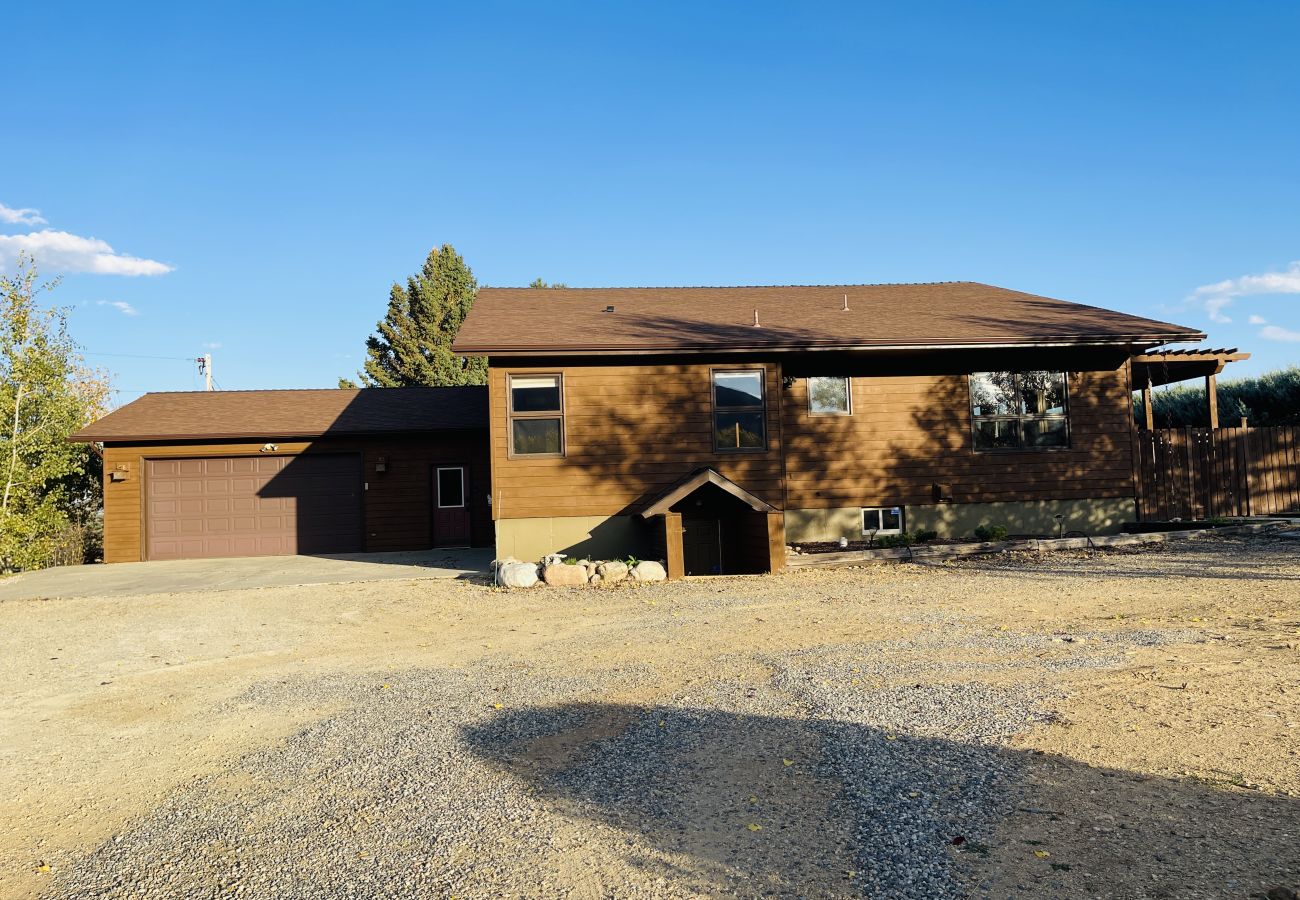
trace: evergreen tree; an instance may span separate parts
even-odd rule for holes
[[[547,283],[543,278],[537,277],[527,286],[536,289],[563,289],[568,287],[565,283]]]
[[[485,357],[461,357],[451,352],[451,346],[475,298],[477,285],[471,270],[450,244],[445,245],[430,252],[420,271],[408,278],[405,285],[393,283],[385,316],[377,325],[376,333],[366,340],[367,356],[359,376],[364,387],[394,387],[481,384],[486,382],[487,365]],[[339,387],[355,386],[352,382],[340,379]]]

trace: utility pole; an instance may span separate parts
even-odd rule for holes
[[[205,377],[205,391],[213,391],[212,358],[210,353],[205,353],[203,356],[196,359],[200,373]]]

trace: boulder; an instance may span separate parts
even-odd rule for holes
[[[578,565],[571,565],[560,563],[545,566],[542,571],[542,578],[548,586],[581,586],[587,584],[587,575],[585,567]]]
[[[536,564],[513,561],[505,561],[498,566],[497,575],[497,582],[502,586],[510,588],[529,588],[535,586],[538,582],[538,568]]]
[[[597,573],[606,581],[620,581],[627,577],[628,573],[628,566],[624,563],[620,561],[612,561],[601,563],[597,568]]]
[[[588,583],[594,585],[602,583],[602,576],[598,574],[591,574],[588,579]]]
[[[666,580],[667,574],[663,566],[655,561],[642,561],[631,569],[630,576],[633,580],[641,582],[658,582]]]

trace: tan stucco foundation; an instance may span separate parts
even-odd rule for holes
[[[1057,514],[1063,515],[1062,528],[1063,532],[1080,531],[1090,535],[1119,533],[1123,522],[1135,521],[1135,504],[1131,498],[1102,498],[1096,499],[920,505],[905,507],[905,524],[908,531],[935,530],[944,538],[973,537],[973,530],[980,525],[1004,525],[1009,533],[1054,536],[1058,530]],[[861,507],[826,509],[787,510],[785,514],[787,543],[835,540],[844,537],[853,540],[861,539]]]
[[[512,557],[522,560],[536,560],[548,554],[558,552],[573,556],[609,559],[644,554],[647,539],[645,523],[633,516],[574,516],[501,519],[496,522],[496,551],[498,558]]]

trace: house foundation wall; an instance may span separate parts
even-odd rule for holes
[[[1079,531],[1089,535],[1113,534],[1119,532],[1123,523],[1135,521],[1136,509],[1132,498],[1086,499],[916,505],[905,507],[905,527],[910,532],[934,530],[943,538],[972,537],[974,529],[981,525],[1003,525],[1010,534],[1056,535],[1058,530],[1057,514],[1062,515],[1061,528],[1063,532]],[[838,540],[841,536],[851,540],[861,540],[861,506],[844,508],[787,510],[785,516],[787,543]]]
[[[648,558],[654,546],[647,524],[635,516],[602,516],[537,517],[500,519],[496,522],[496,554],[498,558],[510,557],[533,562],[551,553],[563,553],[569,556],[608,559],[624,558],[630,555]]]

